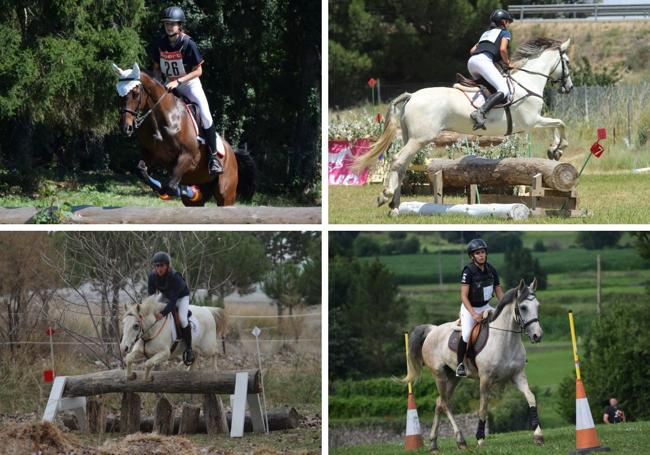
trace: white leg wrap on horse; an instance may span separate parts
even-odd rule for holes
[[[190,100],[198,105],[200,112],[201,119],[204,128],[208,128],[212,125],[213,121],[208,102],[201,83],[199,79],[195,78],[188,82],[180,85],[177,89],[177,91]]]
[[[185,296],[177,300],[177,306],[179,314],[179,317],[182,328],[187,327],[188,323],[188,318],[189,296]]]

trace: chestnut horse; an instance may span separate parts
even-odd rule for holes
[[[138,165],[138,176],[164,200],[177,195],[186,206],[202,206],[213,196],[219,206],[233,205],[238,194],[241,199],[249,200],[255,192],[255,164],[248,153],[235,153],[228,142],[217,140],[223,166],[223,173],[217,176],[209,175],[207,160],[207,145],[200,143],[194,121],[184,102],[173,94],[168,92],[165,86],[143,71],[135,63],[132,69],[122,70],[113,63],[113,69],[119,77],[117,89],[121,99],[120,129],[128,137],[137,134],[141,155],[141,159]],[[166,169],[171,179],[164,185],[147,173],[150,167]]]

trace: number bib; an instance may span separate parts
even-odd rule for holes
[[[496,43],[497,38],[498,39],[500,32],[501,34],[501,29],[497,28],[496,28],[484,32],[481,36],[478,42],[482,42],[487,41],[492,43]]]
[[[160,50],[160,65],[161,71],[167,80],[174,80],[186,74],[182,58],[182,54],[180,50],[178,51],[167,52]]]

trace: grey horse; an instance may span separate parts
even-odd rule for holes
[[[490,390],[494,384],[511,381],[524,395],[530,408],[534,442],[542,445],[544,441],[538,417],[535,397],[529,387],[525,371],[526,354],[520,333],[525,332],[533,344],[541,341],[543,333],[538,316],[539,302],[535,295],[537,284],[535,279],[528,287],[522,279],[518,287],[508,290],[490,317],[490,334],[484,349],[476,356],[475,361],[467,363],[468,377],[480,379],[480,395],[479,422],[476,435],[479,447],[485,442],[485,426],[487,419],[487,408]],[[468,448],[464,438],[455,420],[450,407],[450,399],[460,379],[455,376],[456,354],[447,345],[455,322],[450,322],[440,325],[421,325],[414,328],[409,338],[408,375],[400,381],[404,383],[412,382],[420,376],[423,362],[431,370],[435,378],[439,396],[437,400],[431,433],[431,451],[437,451],[437,439],[441,411],[445,412],[452,425],[458,448]]]

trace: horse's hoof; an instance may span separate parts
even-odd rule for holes
[[[553,159],[553,154],[552,150],[548,149],[550,150],[547,150],[547,156],[549,160],[553,160],[554,158]]]
[[[485,443],[485,439],[478,439],[477,441],[478,447],[483,447]]]
[[[389,211],[389,216],[392,217],[398,217],[399,215],[399,210],[398,208],[394,208]]]
[[[388,202],[388,198],[387,198],[382,194],[380,194],[377,198],[377,207],[381,207],[383,205]]]
[[[433,440],[431,442],[430,449],[431,453],[438,453],[437,441]]]
[[[134,380],[138,377],[137,376],[136,372],[132,372],[131,374],[127,376],[127,380]]]
[[[468,447],[465,441],[464,440],[460,442],[457,442],[457,447],[464,450],[468,449]]]
[[[544,445],[544,439],[542,435],[534,435],[533,438],[534,443],[538,445]]]
[[[563,154],[563,151],[560,149],[556,149],[558,150],[554,151],[553,156],[555,160],[559,161]]]

